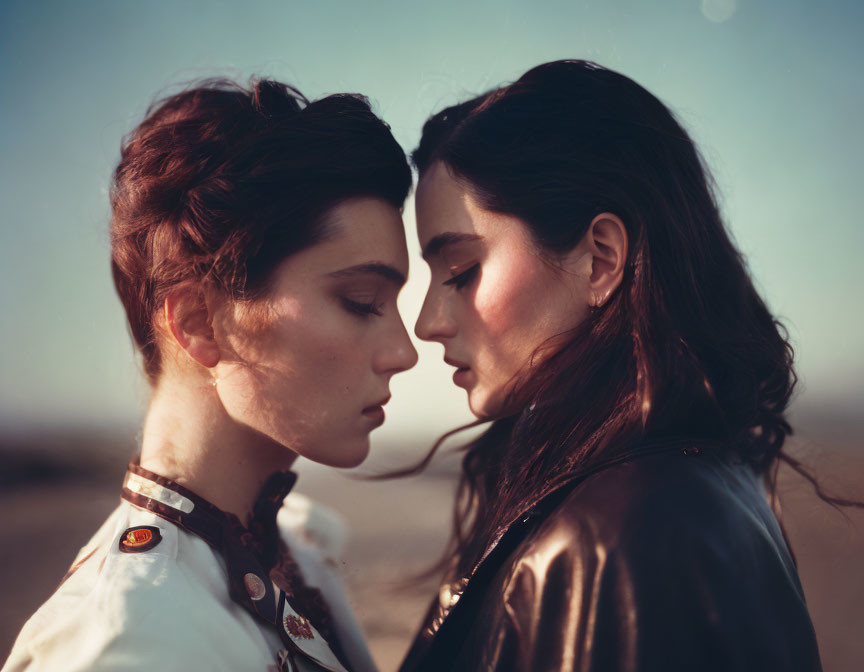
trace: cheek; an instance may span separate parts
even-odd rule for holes
[[[307,395],[316,396],[320,393],[330,394],[350,387],[352,382],[351,375],[362,359],[363,347],[362,332],[351,319],[336,307],[322,308],[322,302],[318,301],[313,306],[297,303],[273,331],[274,337],[270,344],[271,358],[286,384],[304,386]]]
[[[260,321],[257,332],[246,339],[238,339],[236,346],[238,357],[250,371],[256,401],[260,406],[272,409],[288,405],[303,414],[307,414],[312,406],[323,407],[321,399],[333,402],[350,394],[357,386],[364,348],[361,330],[335,306],[327,306],[320,298],[313,302],[292,299],[283,301],[273,307],[269,319]]]
[[[517,336],[536,324],[536,317],[542,310],[548,288],[546,275],[537,267],[541,264],[535,258],[521,254],[508,256],[488,265],[484,270],[481,281],[474,298],[475,311],[490,346],[501,348],[512,342],[520,340]]]
[[[363,402],[368,402],[372,348],[374,344],[364,323],[326,300],[314,296],[307,300],[297,299],[276,304],[266,317],[259,316],[252,330],[235,329],[232,340],[233,351],[220,363],[218,393],[229,416],[309,459],[338,466],[354,466],[365,457],[368,447],[368,438],[360,413]]]

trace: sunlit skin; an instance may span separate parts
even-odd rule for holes
[[[329,466],[350,467],[361,463],[369,451],[369,433],[384,421],[383,405],[389,398],[390,377],[413,366],[418,360],[395,303],[408,271],[408,259],[401,214],[392,205],[377,199],[353,199],[333,208],[328,218],[328,238],[286,259],[276,270],[268,296],[252,302],[232,301],[213,289],[178,290],[166,300],[163,335],[164,371],[154,392],[145,428],[141,465],[176,480],[225,509],[247,514],[255,495],[271,472],[288,468],[298,455]]]
[[[439,162],[430,167],[419,182],[416,194],[417,230],[423,254],[431,270],[431,283],[414,330],[420,339],[443,343],[445,362],[457,368],[453,383],[467,390],[470,410],[480,419],[490,419],[514,410],[505,406],[507,396],[522,375],[529,375],[532,368],[587,316],[592,306],[602,305],[619,284],[626,255],[626,233],[620,219],[607,213],[596,217],[582,241],[573,250],[554,259],[540,252],[524,222],[518,218],[484,210],[470,189],[452,175],[445,164]]]

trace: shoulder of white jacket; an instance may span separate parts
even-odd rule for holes
[[[90,548],[89,555],[80,554],[68,578],[23,627],[3,672],[51,670],[62,660],[64,670],[131,670],[123,661],[134,661],[134,670],[152,665],[162,670],[199,668],[202,659],[185,660],[176,645],[184,639],[183,631],[206,633],[208,620],[221,596],[210,595],[194,575],[197,564],[213,562],[212,555],[191,550],[192,541],[184,531],[148,512],[131,506],[125,511],[122,506],[108,519],[114,524],[104,526],[84,548]],[[185,555],[182,568],[178,563],[178,554]],[[166,661],[166,650],[177,651]]]
[[[182,532],[174,525],[144,511],[131,510],[116,518],[114,529],[97,540],[89,556],[85,556],[79,567],[73,566],[70,571],[71,575],[60,587],[54,597],[62,597],[68,586],[82,602],[82,607],[106,611],[124,619],[127,612],[145,612],[176,592],[186,581],[186,577],[176,566]]]

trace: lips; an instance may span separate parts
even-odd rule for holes
[[[380,426],[385,420],[385,413],[383,407],[390,399],[390,394],[380,400],[376,403],[363,409],[361,413],[363,417],[369,420],[373,423],[373,426]]]
[[[363,410],[362,414],[365,419],[371,420],[374,426],[380,426],[385,421],[385,414],[384,409],[380,406],[374,406]]]
[[[387,395],[371,405],[364,408],[362,412],[365,414],[366,412],[374,409],[378,409],[382,407],[388,403],[392,395],[388,394]]]
[[[459,361],[451,358],[445,355],[444,360],[445,363],[458,369],[468,369],[470,368],[468,364]]]
[[[455,385],[468,389],[472,386],[473,377],[470,366],[465,363],[445,355],[444,360],[446,364],[456,367],[456,370],[453,375],[453,381]]]

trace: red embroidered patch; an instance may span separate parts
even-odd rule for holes
[[[293,615],[286,615],[284,618],[284,627],[287,633],[294,637],[304,639],[313,639],[314,635],[312,631],[311,625],[307,619]]]
[[[147,529],[137,529],[135,530],[130,530],[126,535],[125,543],[127,546],[134,547],[142,546],[152,540],[153,536],[152,532]]]
[[[162,538],[159,528],[152,526],[137,526],[126,530],[120,538],[119,543],[119,551],[126,553],[138,553],[148,551],[160,543]]]

